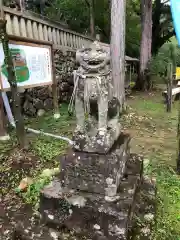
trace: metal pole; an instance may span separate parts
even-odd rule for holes
[[[0,140],[9,140],[9,135],[7,135],[5,124],[5,119],[4,106],[2,98],[2,91],[1,76],[1,68],[0,70]],[[0,0],[0,19],[3,20],[4,18],[3,4],[3,0]]]

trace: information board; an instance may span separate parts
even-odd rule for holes
[[[180,67],[176,67],[176,80],[179,80],[180,78]]]
[[[18,87],[29,88],[38,86],[51,85],[53,81],[52,70],[52,65],[51,46],[34,44],[32,43],[20,42],[10,41],[9,46],[13,59],[15,69],[16,79]],[[10,86],[7,77],[8,77],[7,68],[4,62],[4,53],[3,48],[1,43],[0,45],[0,67],[1,71],[0,84],[1,89],[6,90],[6,91],[10,90]]]

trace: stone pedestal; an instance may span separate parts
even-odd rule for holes
[[[99,184],[95,183],[100,191],[102,193],[92,192],[94,188],[87,189],[84,191],[75,189],[74,187],[77,183],[75,182],[71,184],[65,181],[66,187],[62,187],[61,182],[57,177],[51,184],[44,189],[41,194],[41,211],[45,224],[50,227],[61,229],[65,228],[69,231],[73,230],[75,235],[80,235],[90,239],[101,239],[102,237],[105,239],[128,239],[128,230],[130,226],[134,210],[136,195],[141,182],[142,163],[142,159],[136,157],[132,157],[128,159],[129,163],[126,165],[125,172],[125,177],[120,182],[116,195],[112,197],[106,195],[104,191],[101,190],[104,188],[99,188]],[[134,168],[133,162],[134,160],[137,168]],[[85,179],[83,175],[81,179]],[[71,180],[73,181],[73,176]],[[89,184],[90,188],[91,184]]]
[[[25,215],[25,219],[23,219],[21,215],[21,222],[17,218],[18,227],[16,228],[12,239],[27,240],[35,239],[38,240],[46,239],[77,240],[88,240],[122,239],[152,239],[151,232],[155,211],[155,201],[156,191],[154,183],[152,180],[142,176],[143,164],[142,157],[132,153],[127,161],[124,177],[121,181],[118,190],[118,192],[114,198],[110,198],[102,194],[98,194],[70,189],[62,186],[59,178],[54,179],[51,184],[45,187],[41,193],[40,202],[41,221],[37,220],[32,215],[28,216]],[[136,220],[137,218],[149,220],[145,225],[139,226]],[[150,233],[147,234],[147,228]]]
[[[121,126],[120,123],[115,123],[116,127],[112,128],[108,130],[104,133],[103,131],[101,134],[101,131],[97,132],[97,130],[93,132],[92,136],[89,134],[82,132],[75,132],[73,136],[74,147],[73,145],[73,147],[75,151],[79,151],[93,153],[97,153],[106,154],[110,151],[113,146],[114,143],[119,141],[119,138]]]
[[[40,210],[45,224],[50,227],[61,229],[73,230],[75,235],[80,235],[90,239],[115,239],[127,239],[128,235],[128,230],[130,225],[134,210],[136,194],[138,191],[141,181],[142,165],[142,159],[138,157],[130,157],[129,146],[130,139],[128,135],[121,134],[111,149],[107,154],[101,154],[82,152],[72,151],[60,158],[61,173],[54,181],[41,192],[41,205]]]
[[[129,157],[129,145],[130,137],[127,135],[121,134],[111,149],[107,154],[99,154],[93,153],[72,151],[64,156],[60,160],[60,164],[61,172],[60,177],[63,187],[67,187],[70,189],[75,189],[81,191],[88,192],[110,196],[116,195],[117,189],[123,176],[127,160]]]

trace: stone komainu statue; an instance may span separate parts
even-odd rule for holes
[[[77,121],[77,125],[76,129],[74,133],[74,141],[76,149],[88,151],[92,152],[96,152],[100,151],[105,152],[109,149],[119,134],[120,127],[118,121],[119,123],[119,102],[117,98],[113,97],[113,90],[110,66],[110,52],[102,48],[98,42],[94,42],[90,47],[81,49],[77,51],[76,56],[76,62],[80,65],[77,71],[74,72],[74,89],[72,97],[71,102],[72,103],[75,97],[75,108]]]

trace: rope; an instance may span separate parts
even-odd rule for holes
[[[85,75],[77,73],[77,71],[74,71],[73,76],[74,74],[74,87],[73,91],[68,108],[68,112],[71,113],[73,113],[73,108],[75,103],[75,99],[77,91],[78,83],[79,83],[79,79],[80,77],[84,79],[85,80],[84,85],[84,103],[85,113],[89,113],[90,111],[90,106],[89,102],[90,97],[89,95],[91,88],[91,82],[86,79],[91,78],[96,78],[96,82],[98,89],[99,94],[101,95],[102,93],[100,85],[101,85],[102,76],[106,76],[110,74],[110,71],[106,73],[102,74],[99,76],[95,76],[92,74],[87,74]],[[110,82],[110,87],[112,87],[112,85]]]
[[[73,74],[74,87],[73,92],[71,97],[70,102],[68,106],[68,111],[69,113],[73,113],[73,107],[76,94],[76,90],[78,85],[79,80],[79,76],[81,75],[77,74],[77,71],[74,71]]]

